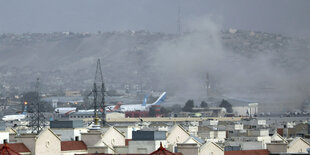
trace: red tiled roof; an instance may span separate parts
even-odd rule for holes
[[[165,149],[162,145],[162,143],[160,143],[160,147],[155,151],[149,154],[150,155],[183,155],[180,153],[173,153]]]
[[[155,151],[149,154],[117,154],[120,155],[182,155],[182,153],[173,153],[165,149],[162,145],[161,143],[160,146],[156,151]],[[95,154],[83,154],[86,155],[113,155],[113,154],[97,153]],[[81,154],[80,154],[78,155],[83,155]]]
[[[228,155],[269,155],[269,151],[267,150],[242,150],[238,151],[225,151],[225,153],[223,154]]]
[[[62,141],[61,144],[61,151],[65,151],[76,150],[87,150],[87,148],[86,144],[82,141]]]
[[[22,143],[9,143],[11,144],[6,144],[9,149],[9,150],[20,153],[30,152],[30,150]],[[0,144],[0,149],[1,147],[0,151],[2,154],[3,149],[5,149],[5,144]]]

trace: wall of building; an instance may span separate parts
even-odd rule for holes
[[[61,155],[71,155],[82,154],[86,154],[89,152],[86,150],[75,150],[71,151],[61,151]]]
[[[4,131],[0,131],[0,144],[4,144],[4,141],[5,139],[8,144],[10,140],[9,133],[9,132]]]
[[[25,146],[30,150],[32,154],[35,154],[35,134],[24,134],[26,135],[21,135],[16,137],[16,142],[19,143],[24,143]]]
[[[180,152],[184,155],[198,155],[198,153],[199,147],[195,144],[178,144],[177,147],[177,152]]]
[[[283,153],[287,152],[287,144],[270,143],[266,145],[268,146],[267,147],[268,151],[270,151],[270,153]]]
[[[178,126],[174,126],[171,130],[167,137],[168,149],[170,151],[174,152],[174,146],[175,148],[177,143],[182,143],[190,137],[188,133],[183,130],[183,129]]]
[[[60,135],[61,140],[64,141],[74,141],[76,136],[77,138],[78,136],[78,140],[81,140],[81,133],[86,133],[87,131],[87,129],[85,128],[53,128],[52,131],[58,135]]]
[[[301,140],[299,140],[294,143],[295,144],[290,144],[287,150],[288,153],[307,153],[307,150],[310,146],[306,143]]]
[[[125,146],[125,136],[123,135],[113,127],[110,127],[104,134],[103,139],[102,137],[102,141],[104,141],[104,143],[113,148],[115,146]]]
[[[60,155],[61,153],[61,142],[59,138],[54,135],[51,131],[47,130],[45,130],[40,133],[38,138],[36,139],[35,148],[35,154],[40,155]]]
[[[129,141],[128,152],[130,154],[139,154],[143,153],[148,154],[153,152],[159,148],[160,147],[160,143],[162,143],[163,147],[167,148],[167,142],[165,141]]]
[[[206,144],[204,144],[204,145],[200,147],[199,152],[198,154],[201,155],[224,155],[224,153],[223,149],[222,149],[215,145],[210,142]]]
[[[101,139],[101,132],[99,131],[91,131],[87,133],[82,133],[81,136],[82,141],[84,141],[84,143],[88,146],[104,146],[104,145],[101,141],[102,137]]]

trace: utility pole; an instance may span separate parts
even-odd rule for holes
[[[100,127],[99,122],[98,109],[99,106],[102,110],[101,111],[101,122],[102,126],[105,126],[106,122],[106,118],[105,103],[105,86],[103,81],[103,77],[101,68],[100,59],[97,60],[97,65],[96,69],[94,82],[93,84],[93,88],[90,94],[93,94],[94,100],[93,98],[94,108],[94,127],[96,128]],[[100,99],[101,96],[101,101]],[[97,102],[99,101],[100,103]]]
[[[46,125],[46,119],[42,112],[41,113],[40,104],[40,96],[39,83],[39,79],[38,77],[35,86],[35,98],[32,104],[30,111],[34,112],[33,113],[31,117],[30,123],[29,124],[32,129],[32,133],[34,133],[38,134],[43,130]]]

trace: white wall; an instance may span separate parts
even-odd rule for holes
[[[165,141],[129,141],[128,149],[128,153],[131,154],[138,154],[143,153],[148,154],[153,152],[159,148],[160,147],[160,143],[162,143],[163,147],[167,148],[167,142]]]
[[[61,140],[64,141],[74,141],[76,136],[80,138],[78,139],[81,140],[81,133],[87,133],[87,129],[85,128],[74,128],[76,129],[70,128],[53,128],[52,131],[58,135],[60,135]]]
[[[4,140],[8,141],[6,142],[9,143],[9,132],[4,131],[0,131],[0,144],[3,144]]]

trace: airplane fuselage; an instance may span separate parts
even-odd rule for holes
[[[6,115],[1,119],[4,121],[11,121],[18,120],[19,121],[26,118],[26,115],[24,114],[21,114],[17,115]]]

